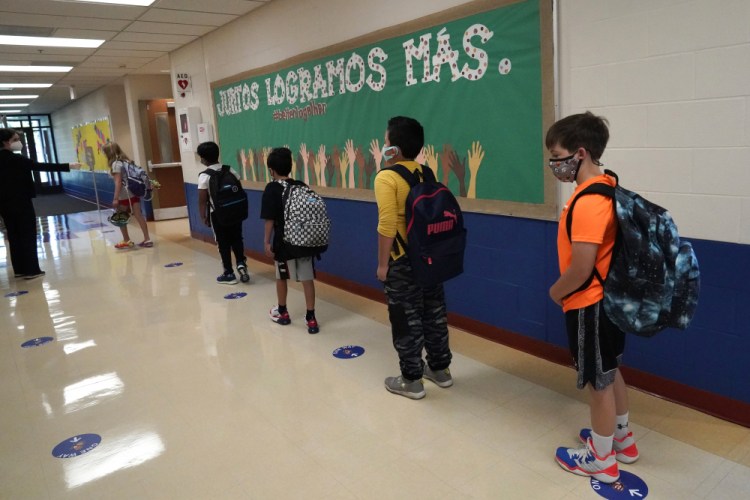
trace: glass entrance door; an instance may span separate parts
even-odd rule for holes
[[[52,145],[51,137],[49,137],[50,129],[43,129],[28,127],[21,127],[16,129],[20,133],[22,133],[22,140],[24,147],[22,154],[35,161],[42,162],[52,162],[52,155],[51,151]],[[58,172],[33,171],[33,175],[36,191],[40,194],[57,193],[62,192],[61,178],[61,174]]]

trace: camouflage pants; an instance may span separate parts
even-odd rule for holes
[[[423,288],[414,283],[411,265],[407,257],[390,262],[385,284],[385,291],[388,303],[389,318],[392,326],[393,344],[399,356],[401,373],[404,378],[411,380],[421,379],[424,371],[424,363],[421,351],[426,350],[426,360],[432,370],[441,370],[449,367],[452,356],[449,345],[446,308],[443,285]]]

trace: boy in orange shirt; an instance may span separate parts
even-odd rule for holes
[[[563,182],[577,182],[576,190],[566,204],[560,218],[557,242],[561,276],[548,291],[552,300],[564,309],[569,345],[577,373],[577,388],[589,386],[592,429],[582,429],[579,436],[584,445],[580,448],[558,448],[555,458],[561,467],[575,474],[592,477],[604,483],[613,483],[619,479],[618,461],[629,464],[638,459],[638,450],[628,426],[629,406],[626,384],[619,370],[626,335],[608,319],[603,308],[603,283],[593,275],[596,270],[604,281],[609,268],[617,231],[617,221],[612,199],[600,194],[588,194],[577,200],[569,236],[566,224],[569,208],[576,195],[591,184],[602,183],[615,187],[615,180],[602,172],[600,160],[609,138],[607,120],[587,112],[562,118],[549,129],[546,138],[546,146],[551,155],[549,166],[557,179]]]

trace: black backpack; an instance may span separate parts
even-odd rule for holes
[[[209,199],[216,221],[222,225],[230,225],[242,222],[248,217],[248,202],[247,195],[239,180],[232,172],[228,165],[222,165],[221,170],[207,169],[201,173],[209,174]]]
[[[283,185],[282,202],[284,213],[283,240],[286,245],[286,250],[289,255],[294,258],[313,256],[319,256],[327,250],[330,236],[331,223],[324,200],[308,186],[301,182],[278,180],[279,184]]]
[[[586,188],[573,199],[567,215],[566,226],[569,240],[571,235],[573,209],[579,197],[593,193],[608,196],[613,200],[618,224],[618,229],[609,270],[605,281],[594,267],[591,277],[576,292],[587,288],[594,278],[598,279],[604,286],[604,308],[609,319],[623,331],[646,337],[650,337],[669,327],[685,330],[692,320],[697,305],[700,288],[700,273],[697,259],[691,244],[680,239],[676,226],[667,210],[620,186],[618,176],[610,170],[605,170],[606,174],[616,179],[617,185],[613,187],[603,183],[595,183]]]
[[[420,286],[434,286],[457,276],[463,272],[463,263],[466,244],[466,230],[463,224],[462,211],[455,197],[447,187],[437,181],[431,169],[425,166],[413,173],[403,165],[398,164],[381,170],[394,170],[411,186],[406,201],[406,242],[398,232],[393,245],[401,245],[410,259],[415,280]]]

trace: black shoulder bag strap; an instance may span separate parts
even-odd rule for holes
[[[578,199],[589,194],[598,194],[606,196],[612,199],[614,204],[615,196],[615,188],[603,183],[594,183],[583,190],[573,199],[567,213],[566,222],[566,228],[568,239],[572,243],[571,235],[573,220],[573,210]],[[563,297],[566,298],[574,294],[587,289],[595,277],[603,286],[604,280],[594,264],[593,271],[586,281],[575,290]]]
[[[431,176],[434,181],[434,175],[430,169],[423,166],[421,166],[421,170],[415,170],[415,172],[411,172],[408,168],[400,164],[396,164],[389,167],[382,168],[381,171],[390,170],[397,173],[406,181],[410,188],[412,188],[424,180],[429,180],[425,175],[425,171],[429,171],[427,177]],[[408,251],[407,243],[397,230],[393,245],[393,251],[398,254],[400,249],[399,246],[406,252]]]

